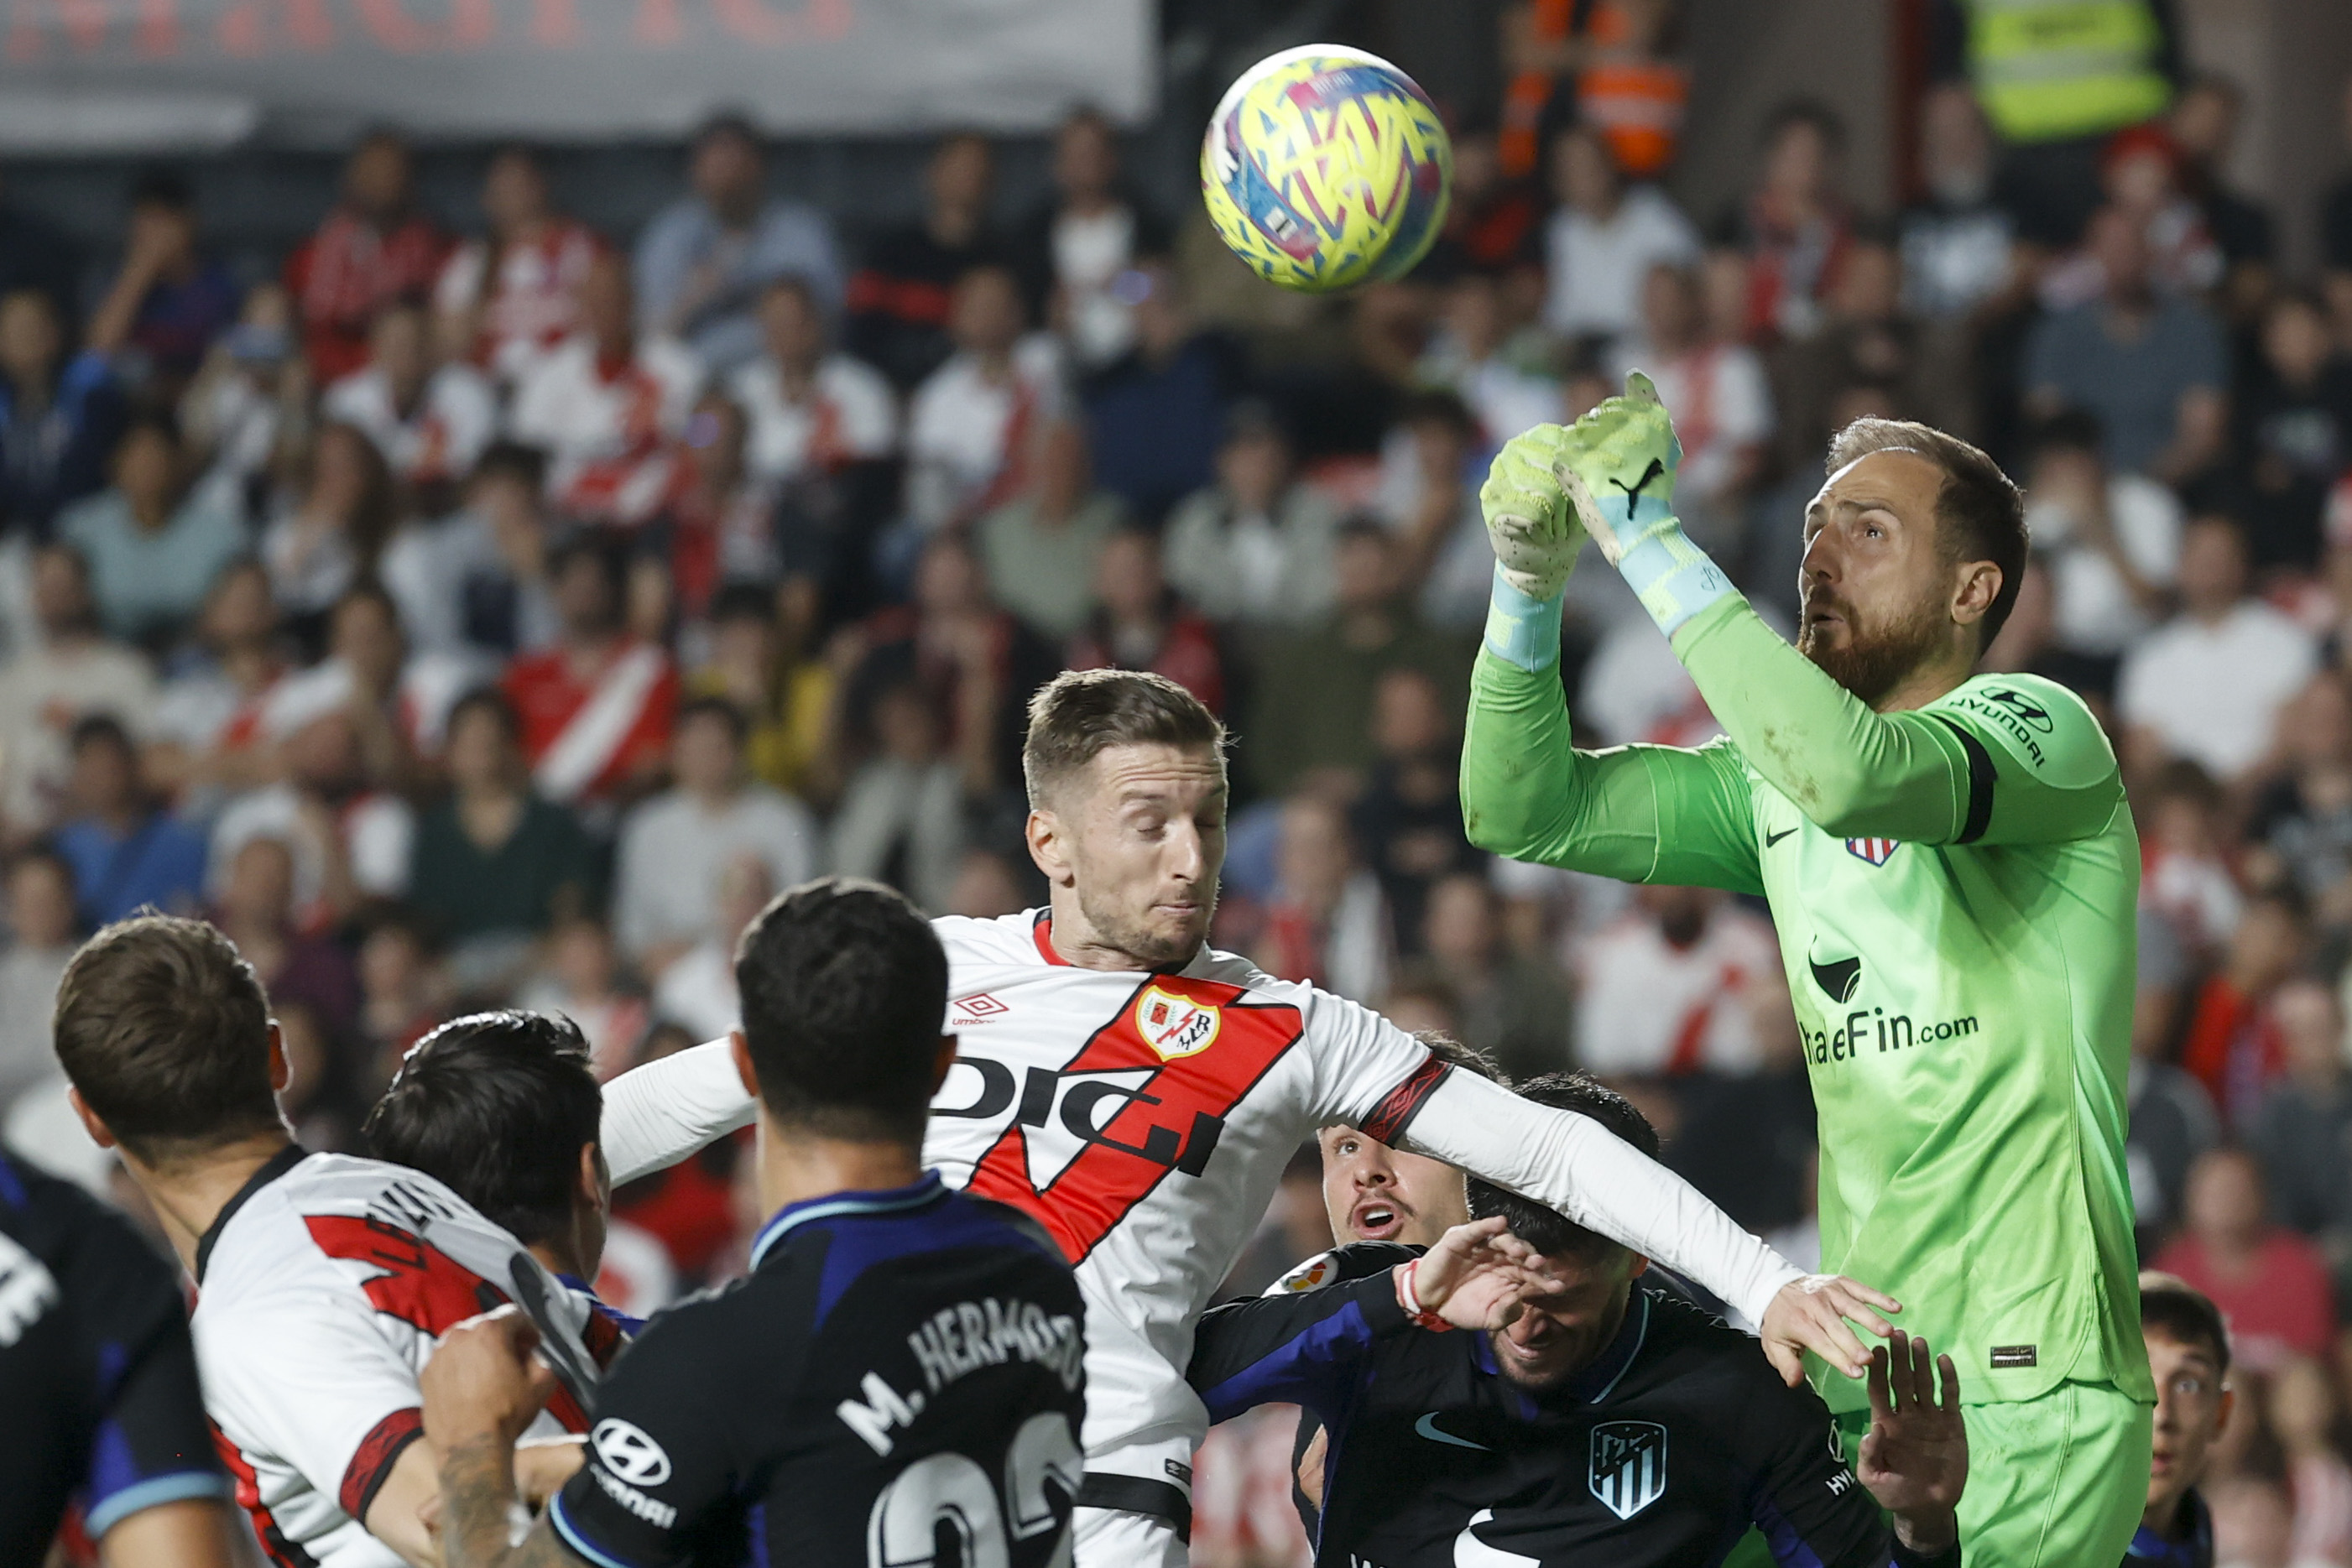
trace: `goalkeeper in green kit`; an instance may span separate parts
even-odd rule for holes
[[[2043,678],[1974,672],[2017,595],[2028,548],[2019,491],[1977,448],[1916,423],[1862,420],[1835,438],[1827,482],[1806,511],[1801,631],[1793,649],[1763,622],[1675,521],[1672,493],[1679,452],[1666,411],[1640,374],[1573,427],[1538,426],[1503,447],[1480,497],[1498,561],[1485,643],[1475,674],[1461,787],[1470,838],[1498,854],[1634,881],[1761,893],[1771,904],[1819,1113],[1822,1267],[1872,1282],[1904,1302],[1904,1327],[1949,1350],[1969,1390],[1970,1477],[1959,1510],[1970,1568],[2107,1568],[2122,1560],[2144,1504],[2154,1395],[2141,1335],[2125,1150],[2126,1079],[2134,981],[2138,847],[2112,749],[2081,700]],[[1558,667],[1562,589],[1587,535],[1636,591],[1727,734],[1704,747],[1574,750]],[[1814,1363],[1816,1383],[1853,1446],[1869,1424],[1864,1385]]]

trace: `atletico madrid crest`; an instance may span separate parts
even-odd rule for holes
[[[1844,841],[1848,852],[1874,866],[1884,866],[1899,846],[1899,841],[1884,838],[1849,838]]]
[[[1221,1010],[1217,1007],[1198,1002],[1154,985],[1147,988],[1136,1004],[1135,1019],[1139,1034],[1163,1061],[1191,1056],[1207,1049],[1215,1040],[1221,1027]]]

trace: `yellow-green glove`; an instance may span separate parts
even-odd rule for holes
[[[1563,486],[1586,531],[1634,590],[1653,619],[1667,635],[1715,601],[1736,591],[1725,573],[1685,537],[1672,507],[1675,476],[1682,452],[1669,415],[1649,377],[1637,370],[1627,376],[1625,394],[1605,400],[1576,423],[1563,449]]]

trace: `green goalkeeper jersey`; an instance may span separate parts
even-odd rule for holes
[[[1475,674],[1461,786],[1473,841],[1508,856],[1634,881],[1761,893],[1770,903],[1820,1116],[1822,1266],[1887,1291],[1905,1304],[1900,1323],[1953,1354],[1971,1402],[2032,1399],[2067,1379],[2111,1382],[2132,1398],[2154,1400],[2138,1322],[2136,1253],[2125,1154],[2126,1066],[2134,997],[2138,846],[2112,748],[2078,696],[2037,676],[1979,674],[1920,710],[1878,715],[1843,690],[1733,596],[1682,626],[1673,643],[1727,735],[1696,750],[1635,746],[1595,753],[1573,749],[1557,670],[1531,674],[1485,651]],[[1865,1407],[1864,1385],[1815,1365],[1816,1383],[1833,1410]]]

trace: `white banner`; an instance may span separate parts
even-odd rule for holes
[[[1041,130],[1081,102],[1129,121],[1155,108],[1155,20],[1150,0],[9,0],[0,48],[0,149],[65,151],[189,150],[230,144],[263,126],[293,141],[334,141],[379,122],[433,137],[583,139],[680,134],[716,109],[739,109],[780,133],[902,132],[960,126],[1003,131]]]

